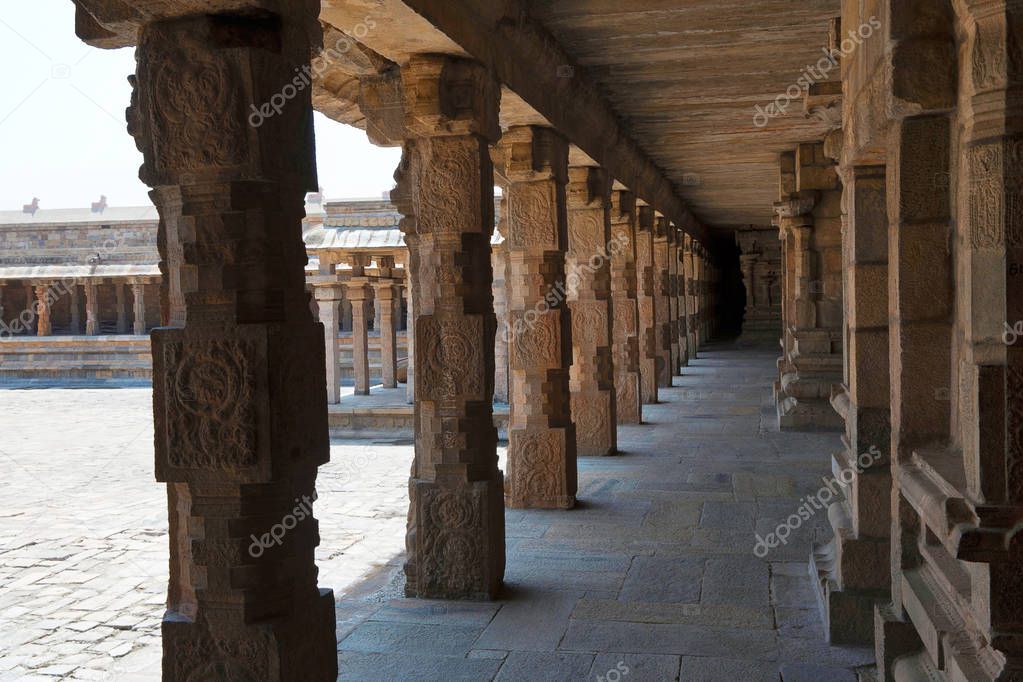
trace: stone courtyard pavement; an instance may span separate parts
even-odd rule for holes
[[[824,643],[806,568],[811,543],[828,524],[822,511],[762,560],[753,555],[756,534],[766,535],[800,506],[802,496],[821,490],[830,452],[839,447],[837,435],[776,433],[770,391],[776,350],[742,351],[722,346],[709,348],[663,396],[663,404],[644,407],[648,424],[620,430],[621,457],[580,459],[579,506],[571,511],[507,511],[508,559],[505,600],[494,604],[403,600],[401,566],[411,446],[403,441],[348,441],[332,446],[332,462],[320,470],[316,511],[320,520],[319,583],[339,595],[338,632],[341,678],[347,680],[606,680],[850,682],[873,661],[872,650],[829,647]],[[4,473],[0,486],[0,681],[31,679],[156,680],[159,676],[159,628],[166,577],[165,502],[163,487],[153,482],[150,393],[145,389],[52,391],[0,391],[0,456]]]

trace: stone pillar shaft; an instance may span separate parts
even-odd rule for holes
[[[305,193],[315,189],[310,91],[301,92],[277,115],[256,128],[248,122],[248,103],[265,102],[293,78],[296,65],[308,65],[312,48],[309,36],[320,32],[315,13],[296,10],[270,19],[264,12],[200,15],[145,24],[140,31],[129,128],[144,156],[141,178],[150,187],[161,218],[159,241],[167,325],[153,332],[156,478],[169,488],[170,575],[167,610],[162,629],[164,680],[231,679],[286,681],[336,679],[337,663],[333,594],[318,588],[314,552],[319,539],[312,508],[317,467],[329,459],[323,372],[323,329],[312,320],[304,273],[306,255],[301,233]],[[289,530],[278,540],[269,533],[281,523]]]
[[[506,198],[508,325],[500,329],[506,337],[510,356],[510,412],[506,499],[509,508],[569,508],[574,505],[577,483],[576,460],[576,432],[570,407],[569,376],[572,346],[572,331],[565,299],[565,259],[568,240],[566,202],[568,144],[560,135],[547,128],[524,127],[507,130],[495,154],[507,188]]]
[[[494,399],[499,402],[510,403],[509,353],[508,334],[502,332],[509,328],[508,306],[508,290],[507,273],[509,268],[508,257],[508,245],[506,241],[498,245],[493,246],[491,259],[494,276],[494,305],[498,326],[495,344],[495,386]],[[499,230],[507,240],[507,198],[506,193],[502,195],[502,207]]]
[[[368,334],[368,300],[370,296],[369,280],[366,276],[354,275],[346,283],[346,298],[351,302],[352,310],[352,349],[355,395],[370,395],[370,388],[369,353]]]
[[[493,170],[488,146],[500,137],[497,113],[500,89],[485,68],[475,62],[447,57],[415,55],[402,71],[405,96],[405,146],[392,199],[405,217],[401,224],[408,245],[415,325],[415,414],[416,452],[410,480],[410,507],[407,530],[406,594],[427,598],[494,598],[501,588],[504,571],[504,500],[502,475],[498,468],[492,406],[496,323],[493,306],[490,242],[494,227]]]
[[[91,336],[99,334],[100,329],[99,312],[99,303],[98,284],[90,281],[84,285],[86,302],[86,327],[85,334]]]
[[[669,225],[668,238],[668,256],[667,261],[668,283],[669,321],[670,349],[670,371],[673,376],[681,374],[682,361],[681,356],[682,348],[678,331],[679,327],[678,282],[678,254],[677,231],[674,227]]]
[[[375,301],[379,312],[378,316],[380,321],[379,331],[380,337],[381,371],[381,381],[384,388],[397,388],[397,369],[396,304],[399,299],[396,291],[394,282],[390,280],[379,280],[374,283]]]
[[[319,322],[323,325],[324,331],[326,391],[328,404],[339,404],[341,400],[341,357],[338,334],[340,321],[340,311],[343,294],[343,286],[339,284],[332,286],[315,286],[314,291],[319,313]]]
[[[658,387],[672,387],[672,352],[670,285],[670,253],[669,234],[670,224],[667,218],[658,215],[656,222],[656,230],[654,240],[654,268],[656,327],[657,331],[656,354],[656,372]]]
[[[135,335],[144,335],[146,332],[146,316],[145,285],[141,282],[132,282],[133,308],[133,321],[134,319],[133,331]]]
[[[637,261],[639,332],[640,352],[639,356],[641,400],[643,404],[656,404],[658,400],[657,359],[657,345],[656,284],[654,254],[655,215],[651,206],[643,205],[637,209]]]
[[[614,454],[617,450],[617,419],[612,350],[612,331],[611,270],[607,251],[610,240],[610,202],[611,182],[607,172],[595,167],[574,167],[569,170],[568,201],[568,243],[566,270],[569,279],[568,298],[572,324],[573,361],[570,372],[571,412],[577,428],[578,454],[584,456],[601,456]]]
[[[44,283],[35,283],[34,290],[36,301],[37,321],[37,336],[52,336],[52,327],[51,314],[52,302],[50,297],[51,285]]]
[[[117,314],[116,333],[122,335],[128,333],[128,313],[126,291],[124,283],[116,281],[114,283],[116,302],[116,310]]]
[[[612,305],[614,313],[613,330],[613,356],[615,379],[617,419],[619,424],[640,424],[642,419],[640,380],[640,324],[638,302],[636,204],[634,195],[626,191],[613,191],[612,196],[611,219],[611,233]]]
[[[78,285],[75,283],[70,286],[70,317],[71,335],[82,335],[81,302],[81,293]]]

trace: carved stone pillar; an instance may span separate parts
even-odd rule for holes
[[[510,402],[509,340],[511,336],[509,332],[508,290],[507,272],[509,268],[508,258],[507,227],[507,187],[505,187],[501,203],[502,207],[498,224],[498,230],[504,239],[500,244],[493,245],[491,255],[492,267],[494,274],[494,306],[498,327],[495,343],[495,384],[494,399],[505,404]]]
[[[126,292],[124,283],[116,281],[113,284],[115,289],[116,305],[116,333],[122,335],[128,333],[128,313]]]
[[[671,311],[670,296],[670,248],[669,239],[670,223],[667,218],[657,215],[654,241],[655,308],[656,315],[657,341],[656,349],[657,357],[656,371],[658,386],[670,388],[673,384],[672,359]]]
[[[678,246],[677,241],[678,231],[674,226],[669,224],[668,235],[668,255],[667,259],[669,319],[670,353],[670,371],[672,376],[680,375],[682,364],[681,353],[682,347],[678,331],[679,327],[678,280]]]
[[[164,680],[335,680],[337,664],[333,594],[317,588],[314,554],[319,532],[311,510],[317,467],[329,459],[323,372],[323,330],[312,318],[304,273],[306,254],[301,234],[305,192],[315,189],[310,91],[301,92],[277,115],[256,128],[249,123],[249,103],[265,102],[294,78],[296,66],[310,64],[310,35],[320,34],[315,13],[296,10],[280,18],[261,11],[203,15],[145,23],[140,32],[129,128],[145,158],[140,177],[150,187],[161,218],[159,239],[167,326],[153,332],[156,477],[168,485],[170,517],[170,578],[167,610],[162,627]],[[91,311],[95,311],[95,285],[89,285]],[[280,526],[288,530],[279,537],[269,533]]]
[[[642,420],[640,380],[640,333],[638,302],[636,206],[635,196],[627,191],[613,191],[611,211],[611,261],[612,277],[611,281],[614,317],[613,324],[613,358],[615,378],[617,420],[619,424],[639,424]]]
[[[49,284],[41,282],[34,283],[35,307],[37,314],[37,336],[52,336],[52,331],[51,311],[52,303],[50,296],[51,288]]]
[[[497,110],[501,90],[484,67],[473,61],[437,56],[415,55],[403,70],[406,145],[392,198],[405,217],[401,224],[409,250],[415,314],[415,415],[416,451],[410,482],[410,506],[407,537],[406,593],[425,598],[494,598],[501,588],[504,571],[504,499],[502,474],[498,468],[492,406],[496,323],[493,307],[490,243],[494,227],[493,168],[488,147],[500,137]]]
[[[506,335],[510,356],[510,413],[506,505],[515,508],[569,508],[574,505],[577,482],[576,459],[576,433],[570,410],[569,371],[573,339],[565,296],[565,276],[567,241],[566,185],[568,169],[568,143],[549,128],[519,127],[508,130],[493,154],[506,187],[506,218],[508,325],[500,330]]]
[[[685,252],[687,235],[679,230],[676,235],[676,245],[674,265],[676,270],[675,278],[676,284],[675,296],[678,313],[677,326],[677,331],[679,339],[679,359],[680,365],[679,372],[680,376],[684,367],[688,366],[690,360],[693,356],[693,351],[689,342],[688,332],[689,322],[688,318],[689,310],[687,295],[688,290],[684,265]]]
[[[133,329],[133,333],[140,336],[146,334],[146,313],[145,290],[145,284],[140,281],[135,281],[131,283],[133,299],[133,318],[134,322]]]
[[[98,284],[92,281],[88,281],[84,284],[86,303],[86,335],[92,336],[99,334],[100,329],[99,312],[99,301]]]
[[[318,284],[314,286],[314,296],[318,305],[319,321],[323,326],[324,332],[325,362],[327,404],[339,404],[341,400],[341,356],[338,336],[340,321],[340,309],[344,286],[339,283],[331,285],[322,285]]]
[[[786,262],[785,353],[780,364],[780,380],[776,384],[775,393],[780,429],[819,430],[841,429],[845,425],[830,404],[832,386],[842,380],[842,370],[841,185],[834,162],[824,155],[824,144],[799,144],[796,153],[781,155],[781,200],[774,206],[779,218]]]
[[[35,305],[36,295],[34,287],[31,283],[23,283],[24,305],[24,309],[34,312],[30,317],[31,320],[27,326],[26,334],[34,335],[38,327],[38,318],[35,312]]]
[[[404,293],[406,300],[407,319],[406,324],[407,354],[406,387],[406,399],[409,404],[414,404],[415,388],[415,322],[414,295],[413,297],[411,271],[407,269],[406,274],[406,284],[404,288]],[[410,267],[407,263],[406,268]]]
[[[352,349],[355,395],[370,395],[369,349],[368,336],[368,303],[371,293],[369,278],[364,275],[365,264],[360,261],[361,256],[355,256],[353,260],[352,276],[345,282],[345,295],[347,300],[351,302],[352,314]]]
[[[574,167],[569,170],[568,201],[568,247],[566,261],[568,288],[567,296],[571,312],[573,359],[570,375],[571,413],[576,425],[578,454],[584,456],[601,456],[614,454],[617,450],[617,426],[611,328],[613,321],[611,294],[611,271],[608,250],[610,239],[610,204],[611,182],[607,172],[595,167]]]
[[[380,340],[381,368],[381,381],[384,388],[397,388],[397,355],[396,318],[396,307],[399,297],[394,281],[389,278],[378,278],[373,285],[380,324],[379,328]]]
[[[636,261],[638,288],[639,335],[640,349],[639,362],[641,399],[643,404],[656,404],[658,399],[657,364],[656,287],[654,252],[655,217],[653,208],[647,205],[639,205],[637,209]]]
[[[70,286],[70,317],[71,335],[82,335],[81,302],[81,295],[79,287],[76,282]]]
[[[832,503],[827,513],[835,538],[812,555],[820,585],[826,633],[830,642],[870,644],[874,633],[873,613],[875,603],[888,601],[890,585],[890,498],[892,481],[889,463],[890,423],[888,297],[888,225],[885,166],[855,166],[848,171],[845,189],[846,224],[843,241],[844,299],[847,327],[845,383],[832,394],[831,404],[845,420],[844,448],[833,456],[832,471],[852,471],[850,482],[842,482],[846,499]],[[857,458],[868,454],[872,463],[862,468]]]
[[[683,245],[683,274],[686,284],[687,324],[688,345],[690,350],[690,360],[697,358],[700,343],[699,336],[699,326],[698,283],[696,279],[694,250],[696,244],[690,236],[686,234]]]

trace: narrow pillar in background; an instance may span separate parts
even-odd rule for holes
[[[133,299],[133,333],[140,336],[146,334],[146,313],[145,290],[145,284],[139,281],[135,281],[131,283]]]
[[[35,312],[35,307],[36,295],[34,287],[31,283],[23,283],[24,303],[24,310],[32,311],[31,322],[27,325],[26,334],[31,335],[35,335],[38,328],[38,318]]]
[[[123,335],[128,333],[128,314],[126,290],[124,282],[114,281],[115,294],[116,300],[116,334]]]
[[[690,360],[697,359],[700,345],[699,338],[699,325],[698,284],[696,280],[695,265],[695,242],[690,235],[685,235],[683,243],[682,268],[682,275],[685,280],[687,319],[687,341]]]
[[[682,347],[678,331],[679,326],[678,283],[678,245],[677,241],[678,231],[674,226],[669,224],[668,233],[668,256],[667,261],[668,285],[669,321],[670,351],[670,371],[672,376],[680,375],[682,366],[681,351]]]
[[[72,335],[81,335],[83,331],[81,311],[81,295],[79,286],[76,281],[70,288],[70,323]]]
[[[160,251],[167,325],[153,332],[156,478],[168,485],[170,520],[170,574],[167,611],[162,625],[163,681],[211,679],[321,682],[337,678],[337,661],[333,594],[318,588],[314,554],[319,532],[311,511],[317,468],[329,458],[323,371],[323,331],[312,318],[303,269],[307,259],[301,233],[305,193],[315,189],[310,91],[298,94],[281,112],[256,129],[248,124],[248,103],[266,101],[292,79],[297,65],[309,65],[312,35],[320,34],[315,12],[291,9],[283,16],[270,16],[265,9],[151,22],[140,28],[129,128],[145,158],[140,175],[160,212]],[[300,504],[307,513],[278,543],[258,541]]]
[[[328,404],[339,404],[341,400],[341,355],[338,336],[340,321],[340,309],[343,296],[343,287],[340,283],[335,285],[314,285],[314,296],[318,305],[319,321],[323,326],[324,334],[326,391]]]
[[[91,336],[96,335],[100,332],[99,314],[98,285],[94,282],[88,280],[84,286],[86,302],[86,327],[85,334]]]
[[[564,294],[567,241],[566,185],[568,170],[568,142],[551,128],[518,127],[507,130],[494,155],[506,186],[506,220],[508,315],[509,325],[498,330],[506,335],[510,353],[510,414],[506,493],[504,497],[509,508],[569,508],[574,505],[577,482],[576,432],[570,409],[569,372],[572,349],[572,330]]]
[[[636,261],[638,289],[640,389],[642,404],[654,404],[658,403],[657,349],[656,282],[654,256],[655,213],[652,207],[646,204],[637,206]]]
[[[406,399],[409,404],[414,404],[415,388],[415,319],[414,298],[412,290],[412,280],[410,266],[406,263],[406,284],[404,288],[404,294],[406,298],[406,308],[407,312],[406,329],[407,360],[406,379]]]
[[[373,285],[380,324],[379,330],[380,338],[381,373],[381,383],[384,388],[397,388],[397,368],[396,305],[399,300],[394,281],[389,277],[379,277]]]
[[[617,420],[619,424],[638,424],[642,422],[640,379],[640,349],[638,297],[636,223],[637,219],[635,194],[624,190],[614,190],[611,196],[611,248],[613,327],[613,358],[615,378]]]
[[[610,205],[611,179],[605,170],[594,167],[574,167],[569,169],[568,202],[568,241],[566,271],[569,282],[567,295],[571,312],[573,359],[570,372],[571,412],[576,425],[578,454],[582,456],[601,456],[615,454],[617,450],[617,423],[612,352],[612,331],[611,271],[608,250],[610,239]]]
[[[50,290],[50,285],[42,282],[34,283],[34,291],[36,300],[35,305],[37,316],[37,336],[52,336],[52,330]]]
[[[505,187],[502,195],[500,216],[498,223],[498,231],[504,239],[500,244],[493,245],[491,256],[494,281],[494,307],[498,325],[495,343],[495,384],[494,399],[499,402],[510,403],[509,335],[508,288],[507,275],[508,267],[507,188]]]
[[[355,387],[354,395],[370,395],[370,384],[368,330],[368,300],[371,295],[369,284],[369,278],[365,276],[366,263],[363,256],[352,256],[352,275],[345,283],[345,299],[351,302],[352,314],[352,347],[353,371]]]
[[[416,369],[415,412],[416,451],[409,484],[410,502],[407,531],[406,595],[427,598],[496,598],[503,581],[505,559],[503,477],[497,465],[497,433],[493,421],[494,346],[496,326],[493,304],[490,250],[494,224],[493,167],[488,147],[500,138],[498,115],[500,87],[484,66],[472,61],[442,56],[414,55],[402,72],[405,96],[405,144],[393,199],[405,217],[401,222],[409,253],[414,300]]]
[[[667,218],[658,214],[656,218],[654,238],[654,269],[655,303],[657,337],[656,346],[656,371],[658,387],[670,388],[673,384],[672,380],[673,374],[671,367],[671,320],[669,254],[669,233],[670,223]]]

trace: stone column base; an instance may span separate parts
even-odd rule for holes
[[[503,477],[498,473],[495,480],[451,484],[416,479],[410,480],[411,513],[417,517],[409,526],[414,536],[407,543],[413,551],[406,564],[406,596],[419,598],[489,600],[497,598],[503,582],[505,561],[505,552],[503,532],[504,514]]]
[[[912,658],[923,651],[923,645],[912,624],[898,613],[893,604],[875,605],[874,614],[874,633],[875,659],[877,663],[878,682],[894,682],[899,678],[893,673],[898,661]],[[915,679],[928,680],[927,676]]]
[[[162,677],[167,682],[184,682],[194,680],[261,680],[277,682],[332,682],[338,675],[335,630],[335,604],[333,591],[321,588],[318,593],[304,608],[295,606],[289,618],[261,623],[218,623],[215,628],[216,636],[212,637],[207,624],[195,622],[181,613],[167,610],[162,625],[163,650]],[[214,619],[230,617],[226,614],[213,614],[208,617]],[[281,595],[282,602],[287,602],[293,595]]]
[[[873,642],[874,628],[874,608],[877,603],[890,599],[890,593],[885,590],[866,590],[842,589],[839,580],[843,551],[848,551],[849,547],[842,546],[847,542],[856,542],[846,535],[846,529],[841,529],[834,539],[826,544],[814,547],[810,555],[809,568],[827,641],[834,645],[868,645]]]
[[[575,504],[576,477],[575,456],[569,452],[575,439],[575,430],[574,426],[567,428],[547,428],[540,430],[513,429],[509,433],[509,450],[518,453],[517,457],[508,459],[508,480],[505,489],[505,505],[510,508],[571,509]]]

